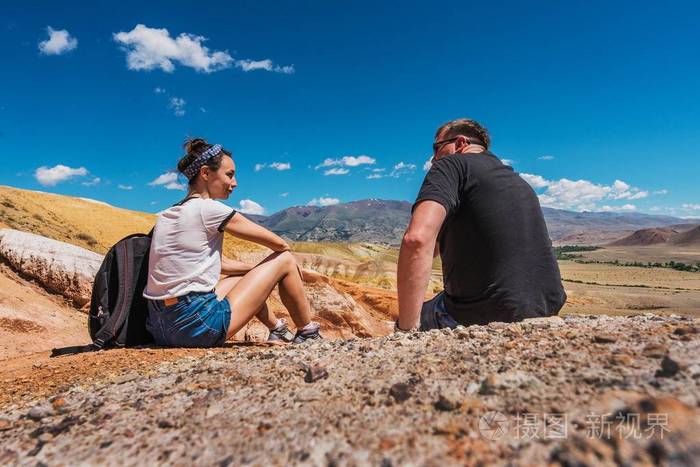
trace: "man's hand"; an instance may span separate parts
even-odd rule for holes
[[[403,237],[399,255],[397,275],[397,284],[399,304],[399,313],[398,328],[405,330],[413,329],[420,324],[420,313],[431,272],[436,241],[442,225],[446,216],[446,210],[440,203],[430,200],[426,200],[419,203],[414,210],[410,223]]]

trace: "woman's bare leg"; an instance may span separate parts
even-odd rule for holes
[[[215,292],[219,301],[223,299],[244,276],[227,276],[219,281],[215,289]],[[263,305],[256,314],[255,317],[257,318],[270,330],[274,329],[277,324],[277,317],[269,309],[266,303],[263,303]]]
[[[291,317],[297,328],[301,328],[310,322],[311,312],[310,305],[303,286],[301,272],[297,265],[297,273],[288,274],[279,284],[279,294],[282,302],[289,312]]]
[[[241,278],[226,295],[231,306],[232,314],[228,332],[228,336],[232,336],[246,324],[252,317],[258,313],[273,289],[279,282],[281,299],[289,311],[293,321],[298,327],[302,327],[310,322],[310,307],[303,290],[303,286],[297,264],[293,256],[290,252],[273,253]]]

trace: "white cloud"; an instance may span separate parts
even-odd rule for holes
[[[55,30],[51,27],[47,26],[48,39],[39,43],[38,46],[40,52],[46,55],[59,55],[77,48],[78,40],[70,35],[67,30]]]
[[[387,176],[389,177],[398,178],[402,175],[412,172],[416,169],[416,164],[407,163],[400,161],[399,163],[394,165],[392,170]]]
[[[700,204],[696,204],[686,203],[681,205],[684,210],[700,210]]]
[[[374,168],[370,170],[375,173],[383,172],[387,169],[383,168]]]
[[[122,190],[126,190],[128,191],[133,190],[133,186],[131,185],[126,185],[120,184],[119,183],[118,188]]]
[[[286,198],[289,194],[289,192],[285,192],[280,194],[281,197],[285,197]]]
[[[254,201],[249,199],[244,199],[239,202],[239,211],[245,214],[263,215],[265,214],[265,210],[261,205]]]
[[[174,115],[179,117],[184,116],[186,112],[185,108],[186,102],[184,99],[176,97],[171,97],[169,103],[169,108],[173,109]]]
[[[85,176],[89,172],[83,167],[73,168],[60,164],[59,164],[51,168],[44,166],[38,168],[35,172],[35,177],[40,184],[44,186],[54,186],[59,183],[77,176]]]
[[[291,164],[289,163],[274,162],[269,165],[269,167],[279,171],[291,170]]]
[[[335,168],[327,170],[323,173],[327,176],[330,175],[344,175],[350,172],[348,171],[350,170],[343,168]]]
[[[545,187],[550,183],[542,177],[538,175],[536,175],[525,173],[518,174],[529,184],[535,189],[539,189]]]
[[[316,166],[316,170],[323,167],[339,166],[352,167],[356,167],[362,165],[372,165],[376,163],[376,159],[369,156],[363,155],[358,156],[344,156],[338,159],[327,158],[320,164]]]
[[[570,209],[580,211],[585,210],[592,211],[597,209],[597,203],[604,200],[634,200],[647,197],[649,193],[632,186],[620,180],[615,180],[611,186],[592,183],[587,180],[571,180],[564,178],[554,181],[545,179],[538,175],[524,173],[519,175],[524,179],[536,190],[545,189],[544,193],[539,195],[540,202],[544,206],[562,209]],[[632,210],[637,208],[631,204],[626,204],[621,207],[606,206],[612,210]]]
[[[554,158],[556,157],[549,155],[545,155],[538,157],[538,160],[548,161],[556,159]]]
[[[291,163],[275,162],[269,163],[271,164],[261,163],[255,164],[254,170],[257,172],[265,168],[269,168],[279,171],[291,170]]]
[[[668,190],[666,189],[663,189],[659,190],[653,191],[653,194],[656,195],[664,195],[668,194]]]
[[[318,198],[314,198],[306,204],[309,206],[319,206],[323,207],[328,206],[339,204],[340,200],[336,198],[326,197],[322,197]]]
[[[127,65],[130,70],[151,70],[159,68],[166,72],[174,72],[176,62],[183,66],[190,67],[198,71],[208,73],[228,68],[233,64],[233,58],[225,51],[216,51],[212,52],[203,44],[205,37],[186,33],[182,33],[175,38],[171,37],[167,29],[150,28],[142,24],[138,24],[130,32],[120,32],[113,34],[114,40],[120,44],[127,55]]]
[[[501,159],[501,161],[504,165],[513,166],[513,165],[515,162],[514,160],[508,159]]]
[[[423,170],[426,171],[430,170],[430,169],[432,166],[432,157],[426,161],[423,165]]]
[[[89,181],[84,182],[80,183],[85,186],[94,186],[98,185],[101,181],[101,178],[99,177],[94,177],[93,179]]]
[[[258,61],[244,59],[242,60],[236,60],[235,66],[246,72],[258,70],[262,70],[285,74],[292,74],[296,71],[293,65],[280,66],[275,64],[269,59],[260,60]]]
[[[636,206],[631,204],[626,204],[622,206],[612,206],[606,205],[602,206],[601,211],[608,212],[614,212],[625,211],[629,212],[636,211]]]
[[[648,196],[648,191],[643,191],[632,187],[628,184],[620,180],[615,180],[612,187],[614,199],[624,199],[633,200],[640,199],[644,198]]]
[[[154,93],[157,94],[162,94],[166,92],[165,88],[157,87],[155,88],[154,89]]]
[[[365,178],[370,179],[379,179],[384,177],[385,176],[379,173],[374,173],[369,175]]]
[[[185,186],[178,181],[178,173],[170,171],[160,175],[156,179],[149,183],[150,186],[163,186],[167,189],[174,190],[184,190]]]
[[[199,107],[199,110],[203,113],[207,113],[207,110],[203,107]]]
[[[394,170],[415,170],[416,166],[415,164],[405,163],[402,161],[400,162],[394,166]]]
[[[662,210],[663,208],[658,206],[654,206],[650,208],[649,207],[649,211],[653,212],[657,212]]]
[[[159,68],[166,72],[173,72],[177,63],[182,66],[189,67],[201,72],[209,73],[225,69],[234,66],[246,72],[261,70],[285,74],[292,74],[296,71],[293,65],[280,66],[273,63],[270,59],[259,60],[239,59],[235,61],[227,51],[210,51],[208,47],[203,45],[207,39],[202,36],[183,32],[176,37],[171,37],[167,29],[151,28],[142,24],[137,24],[131,31],[114,33],[113,38],[127,54],[127,65],[130,70],[151,70]]]

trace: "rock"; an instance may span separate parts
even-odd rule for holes
[[[36,421],[39,421],[44,418],[54,415],[54,409],[49,405],[44,404],[42,405],[38,405],[33,407],[28,411],[27,416],[29,418]]]
[[[558,327],[564,324],[564,320],[558,316],[553,316],[549,317],[544,317],[530,318],[526,319],[521,323],[532,325],[533,328],[543,328]]]
[[[6,431],[12,428],[13,425],[11,421],[5,418],[0,418],[0,431]]]
[[[664,345],[660,344],[650,344],[646,346],[642,351],[642,355],[646,357],[653,358],[662,358],[668,352],[668,348]]]
[[[407,400],[411,397],[412,393],[412,386],[406,383],[400,382],[393,384],[390,388],[389,393],[395,401],[399,402],[403,402]]]
[[[157,424],[159,428],[167,429],[168,428],[174,428],[176,427],[176,423],[172,420],[167,418],[160,418],[157,420]]]
[[[113,380],[115,384],[124,384],[124,383],[136,380],[139,376],[139,374],[135,372],[128,372],[130,373],[123,374],[118,376]]]
[[[53,408],[56,412],[61,413],[65,413],[67,412],[69,407],[65,399],[63,398],[56,398],[51,401],[51,403]]]
[[[605,333],[596,333],[593,337],[593,342],[596,343],[613,343],[617,341],[617,337],[611,334]]]
[[[6,259],[12,267],[21,273],[38,281],[42,286],[71,300],[80,308],[90,301],[94,277],[101,264],[103,257],[98,254],[76,246],[33,234],[4,228],[0,240],[0,255]]]
[[[327,378],[329,375],[328,371],[323,367],[316,365],[309,365],[305,370],[304,381],[308,383],[314,382],[318,380]]]
[[[439,392],[438,398],[434,405],[437,410],[446,411],[453,411],[461,406],[461,399],[460,395],[457,391],[451,390],[447,390]]]
[[[627,366],[632,364],[634,360],[631,355],[625,354],[614,354],[610,356],[609,360],[611,364],[623,366]]]
[[[687,360],[685,356],[680,355],[676,352],[671,352],[663,357],[660,365],[661,369],[657,372],[657,376],[666,377],[671,377],[675,375],[680,371],[689,367],[692,363]]]

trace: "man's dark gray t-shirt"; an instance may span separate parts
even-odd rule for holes
[[[566,300],[559,270],[538,199],[534,191],[522,178],[490,152],[453,154],[435,161],[425,178],[413,208],[421,201],[433,200],[445,207],[447,214],[438,238],[440,246],[447,310],[459,323],[474,324],[496,321],[515,321],[527,318],[557,314]]]

